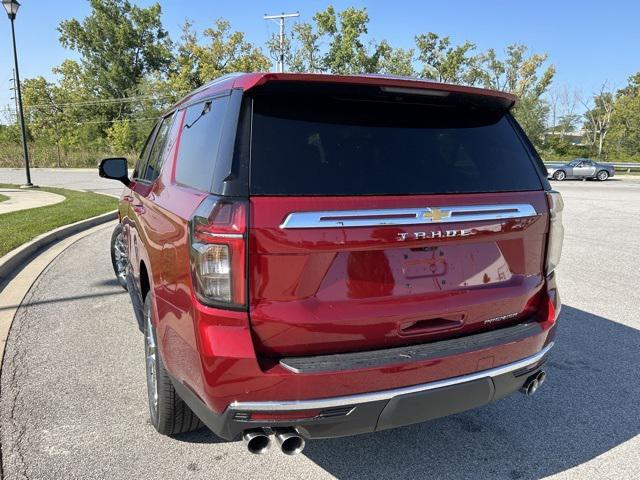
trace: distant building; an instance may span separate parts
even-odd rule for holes
[[[567,131],[563,131],[559,130],[559,127],[552,127],[544,132],[542,140],[545,142],[550,138],[556,137],[561,137],[566,140],[570,144],[576,146],[588,146],[587,133],[585,130]]]

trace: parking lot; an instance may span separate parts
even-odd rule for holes
[[[303,454],[289,458],[274,448],[262,457],[249,454],[242,443],[222,443],[206,430],[173,438],[159,436],[148,422],[142,336],[137,330],[128,296],[117,284],[111,269],[108,248],[112,226],[79,241],[57,258],[37,280],[16,316],[7,345],[2,372],[0,401],[2,461],[4,478],[167,478],[490,478],[525,479],[546,477],[563,478],[639,478],[640,466],[640,268],[640,177],[615,178],[606,182],[570,181],[552,184],[565,196],[565,245],[558,278],[563,304],[557,341],[547,365],[548,381],[533,398],[515,395],[481,409],[414,426],[355,437],[309,442]]]

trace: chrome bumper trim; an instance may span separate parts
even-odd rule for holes
[[[490,377],[491,378],[525,368],[540,361],[550,350],[555,343],[551,342],[539,352],[533,355],[512,363],[479,372],[423,384],[381,391],[371,392],[346,396],[304,400],[280,401],[250,402],[234,402],[229,405],[228,410],[235,411],[289,411],[321,409],[354,405],[378,401],[389,400],[397,396],[427,391],[459,384]]]

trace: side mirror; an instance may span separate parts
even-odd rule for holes
[[[129,186],[130,182],[128,175],[128,167],[126,158],[109,158],[101,160],[99,167],[99,176],[104,178],[117,180],[121,182],[126,186]]]

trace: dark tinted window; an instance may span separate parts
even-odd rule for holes
[[[156,124],[147,138],[144,145],[140,156],[135,165],[132,177],[136,179],[142,178],[142,174],[146,167],[148,160],[150,152],[152,148],[157,128],[157,124]]]
[[[250,193],[269,195],[350,195],[454,193],[535,190],[542,187],[532,160],[507,115],[495,110],[491,111],[455,106],[389,101],[355,101],[332,98],[263,96],[255,99],[252,136]]]
[[[211,187],[213,171],[216,159],[229,97],[225,96],[209,101],[191,106],[186,110],[176,165],[176,182],[207,192]]]
[[[143,177],[146,180],[152,182],[159,176],[163,161],[166,142],[173,118],[172,114],[163,120],[159,128],[150,153]]]

